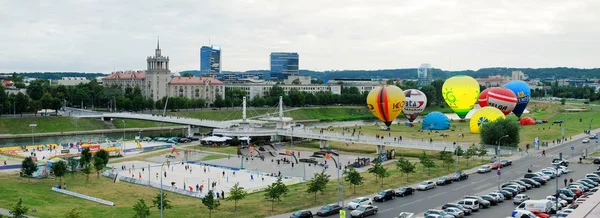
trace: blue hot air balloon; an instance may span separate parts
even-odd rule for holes
[[[517,97],[517,104],[513,110],[512,112],[518,117],[520,118],[520,117],[526,108],[530,99],[531,93],[530,86],[529,88],[528,84],[520,80],[514,80],[505,84],[504,87],[509,89],[514,92],[514,93]]]
[[[440,112],[432,112],[425,116],[422,123],[422,129],[425,130],[446,130],[450,128],[450,121],[448,117],[442,113]]]

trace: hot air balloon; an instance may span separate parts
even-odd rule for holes
[[[450,128],[450,120],[447,116],[440,112],[435,111],[437,112],[432,112],[425,116],[422,123],[422,129],[425,130],[446,130]]]
[[[486,88],[485,90],[481,92],[478,99],[478,103],[481,108],[488,106],[488,91],[492,88]]]
[[[405,100],[405,104],[403,110],[403,112],[406,118],[411,122],[415,120],[417,116],[421,114],[425,108],[427,103],[427,99],[426,95],[422,92],[418,90],[414,89],[404,90]]]
[[[442,87],[442,94],[445,101],[458,116],[463,119],[474,106],[478,99],[480,92],[480,88],[478,82],[470,76],[455,76],[450,78],[445,81]]]
[[[536,122],[533,118],[529,117],[524,117],[520,119],[519,122],[522,125],[535,125],[536,123]]]
[[[368,94],[367,99],[367,105],[370,111],[379,119],[385,123],[389,131],[389,127],[394,119],[401,113],[403,108],[405,104],[405,97],[403,91],[398,87],[394,85],[384,85],[374,89]]]
[[[471,118],[470,123],[470,129],[472,133],[480,133],[481,127],[488,123],[489,122],[493,121],[499,118],[505,118],[505,116],[502,111],[494,107],[488,106],[487,106],[476,111]]]
[[[525,82],[518,80],[514,80],[504,85],[504,87],[510,89],[516,95],[517,99],[517,103],[514,109],[513,108],[513,112],[519,119],[526,108],[530,98],[531,92],[530,88],[529,87]]]
[[[507,115],[511,113],[515,107],[517,103],[517,98],[515,94],[509,89],[502,87],[494,87],[489,90],[488,95],[488,105],[499,109],[505,114],[503,115]]]

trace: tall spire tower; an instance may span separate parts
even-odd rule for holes
[[[161,55],[161,52],[159,39],[157,39],[157,46],[155,50],[155,56],[151,56],[147,57],[147,65],[146,78],[145,91],[146,97],[152,98],[155,101],[160,99],[164,96],[168,96],[168,85],[170,73],[169,66],[169,56],[165,57]]]
[[[160,46],[159,38],[157,38],[157,47],[155,51],[155,56],[157,57],[161,57],[161,53]]]

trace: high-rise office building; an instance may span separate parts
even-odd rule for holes
[[[292,53],[274,52],[270,54],[270,63],[271,79],[282,80],[286,79],[290,76],[299,76],[299,57],[298,53]]]
[[[220,46],[214,45],[210,45],[212,46],[202,46],[200,52],[200,71],[204,74],[212,73],[211,74],[217,73],[221,73],[221,50]]]
[[[418,86],[421,87],[425,86],[430,85],[432,80],[431,65],[426,63],[427,64],[421,64],[417,71],[418,75]]]

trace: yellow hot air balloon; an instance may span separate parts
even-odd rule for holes
[[[505,117],[504,113],[500,110],[494,107],[490,106],[486,106],[486,107],[480,109],[475,112],[471,118],[470,123],[470,129],[472,133],[480,133],[481,127],[488,123],[489,122],[494,121],[500,118],[505,118]]]
[[[377,118],[385,123],[389,127],[392,122],[402,111],[405,104],[405,97],[403,91],[398,87],[394,85],[384,85],[374,89],[368,94],[367,99],[367,105],[369,109]]]
[[[479,85],[476,80],[469,76],[455,76],[450,78],[445,81],[442,87],[442,93],[443,97],[446,102],[455,113],[463,120],[467,114],[474,106],[477,103],[480,91]]]

